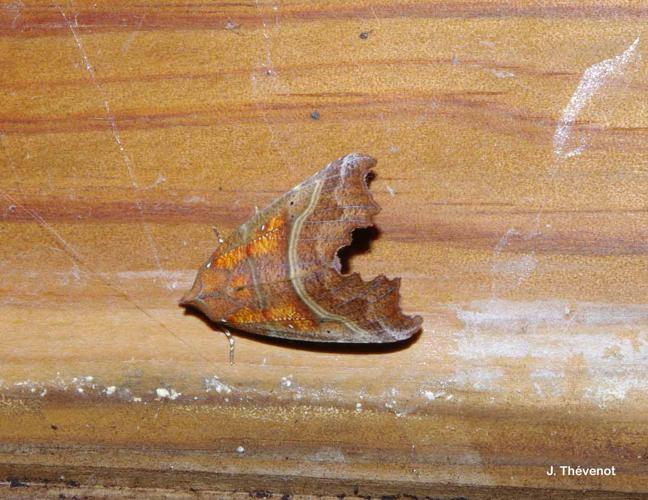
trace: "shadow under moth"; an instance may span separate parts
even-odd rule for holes
[[[229,336],[232,356],[233,343],[228,327],[256,334],[303,341],[347,343],[382,343],[402,341],[409,338],[421,328],[422,318],[403,315],[399,306],[400,277],[390,280],[382,274],[365,283],[358,273],[342,274],[338,252],[350,244],[353,229],[373,226],[372,217],[381,210],[369,190],[366,177],[377,161],[369,156],[352,153],[331,163],[257,213],[226,238],[219,238],[220,245],[201,267],[192,287],[181,300],[181,305],[197,308]]]

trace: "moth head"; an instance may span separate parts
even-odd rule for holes
[[[190,290],[184,295],[180,301],[180,305],[187,307],[193,307],[198,309],[209,316],[213,320],[218,320],[224,315],[223,306],[218,307],[220,302],[222,302],[225,288],[229,279],[229,273],[222,269],[215,268],[212,264],[212,258],[202,265]]]

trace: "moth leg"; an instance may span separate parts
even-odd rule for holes
[[[228,331],[225,327],[221,327],[223,333],[224,333],[228,340],[229,344],[229,360],[230,364],[234,365],[234,355],[235,343],[234,338],[229,330]]]

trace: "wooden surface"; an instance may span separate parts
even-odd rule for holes
[[[648,72],[645,43],[648,4],[619,2],[270,2],[55,2],[4,2],[0,9],[0,230],[0,475],[29,481],[111,486],[287,493],[507,496],[542,494],[566,496],[593,489],[601,496],[648,491],[648,142]],[[402,278],[403,310],[424,316],[423,333],[412,343],[393,349],[325,349],[237,336],[235,365],[227,364],[227,340],[196,315],[186,314],[176,303],[215,244],[211,226],[226,232],[336,157],[356,150],[379,158],[372,190],[383,209],[376,219],[380,234],[349,265],[367,279],[381,272]],[[550,477],[545,472],[550,465],[616,467],[616,477]]]

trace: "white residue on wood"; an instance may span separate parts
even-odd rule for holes
[[[221,381],[218,376],[212,376],[214,377],[204,378],[203,385],[206,392],[215,392],[219,394],[231,394],[233,390],[231,386]]]
[[[623,53],[595,64],[586,69],[576,89],[564,110],[555,131],[553,139],[554,152],[555,158],[562,159],[579,154],[585,148],[582,142],[576,149],[565,152],[566,147],[570,139],[573,125],[584,108],[591,100],[611,78],[621,75],[629,63],[635,58],[637,49],[641,38],[637,37]]]

